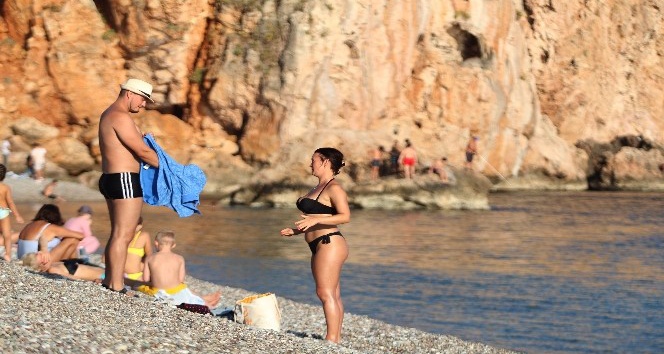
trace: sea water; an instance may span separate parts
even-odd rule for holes
[[[540,353],[637,352],[647,353],[664,352],[664,222],[662,193],[554,192],[522,193],[494,193],[490,197],[491,211],[395,211],[353,210],[351,223],[340,226],[351,250],[342,275],[342,295],[346,311],[429,332],[450,335],[503,348]],[[310,251],[301,237],[279,237],[279,229],[293,226],[300,213],[294,209],[260,209],[215,207],[209,202],[201,206],[202,215],[181,219],[165,207],[144,208],[145,229],[153,233],[161,229],[172,229],[177,233],[177,251],[186,256],[189,273],[200,279],[259,292],[269,292],[298,301],[318,305],[309,266]],[[104,203],[92,205],[96,211],[93,229],[104,242],[109,228]],[[63,212],[73,214],[79,205],[63,205]]]

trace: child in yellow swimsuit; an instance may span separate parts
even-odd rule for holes
[[[152,254],[153,250],[151,245],[150,234],[143,230],[143,218],[139,217],[139,222],[136,228],[135,235],[130,244],[127,250],[127,258],[125,264],[125,277],[129,279],[143,281],[143,263],[146,257]]]

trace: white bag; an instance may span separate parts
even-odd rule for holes
[[[281,327],[281,314],[275,294],[271,293],[264,293],[266,294],[253,295],[237,301],[235,305],[234,318],[236,322],[264,329],[270,329],[279,331]]]

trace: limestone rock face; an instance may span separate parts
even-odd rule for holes
[[[141,130],[150,131],[176,160],[200,164],[211,177],[212,190],[237,192],[245,181],[268,175],[270,184],[307,180],[310,154],[316,147],[335,146],[345,153],[349,177],[359,183],[367,174],[368,150],[409,139],[418,151],[420,167],[426,167],[433,159],[447,156],[451,166],[463,167],[465,144],[473,134],[480,138],[475,169],[507,188],[538,188],[588,185],[592,188],[645,188],[662,178],[653,167],[663,163],[663,87],[664,22],[660,4],[651,0],[578,0],[562,1],[540,0],[344,1],[264,0],[260,1],[162,0],[128,1],[5,0],[0,7],[0,120],[6,127],[29,116],[84,144],[97,167],[100,161],[96,139],[97,116],[116,98],[120,83],[130,76],[153,82],[155,103],[150,112],[136,116]],[[647,145],[613,144],[625,136],[640,137]],[[0,133],[35,140],[28,132],[1,128]],[[91,169],[87,157],[80,167],[60,166],[74,174]]]
[[[36,143],[41,143],[55,138],[59,136],[60,132],[57,128],[43,123],[32,117],[24,117],[15,121],[10,125],[14,135],[19,136],[24,143],[24,149],[30,149],[29,145]]]
[[[78,175],[83,172],[90,171],[94,167],[95,161],[90,154],[87,146],[82,143],[77,139],[69,137],[64,137],[60,139],[52,140],[44,146],[48,152],[47,156],[50,161],[65,169],[70,175]]]

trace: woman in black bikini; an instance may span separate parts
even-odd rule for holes
[[[303,233],[312,253],[311,262],[312,273],[316,284],[316,292],[323,305],[327,328],[326,340],[337,343],[340,339],[343,317],[343,306],[340,289],[340,277],[342,266],[348,255],[348,246],[337,225],[350,222],[350,212],[346,193],[334,177],[344,165],[342,153],[333,148],[319,148],[314,153],[311,159],[311,165],[312,175],[318,178],[318,185],[297,201],[296,206],[304,213],[301,220],[295,222],[296,228],[286,228],[281,231],[281,235],[288,237]]]
[[[104,277],[104,269],[95,265],[79,259],[68,259],[58,262],[52,262],[47,252],[40,251],[35,253],[29,253],[23,256],[22,261],[24,266],[31,268],[36,271],[60,275],[71,279],[86,280],[100,282]]]

